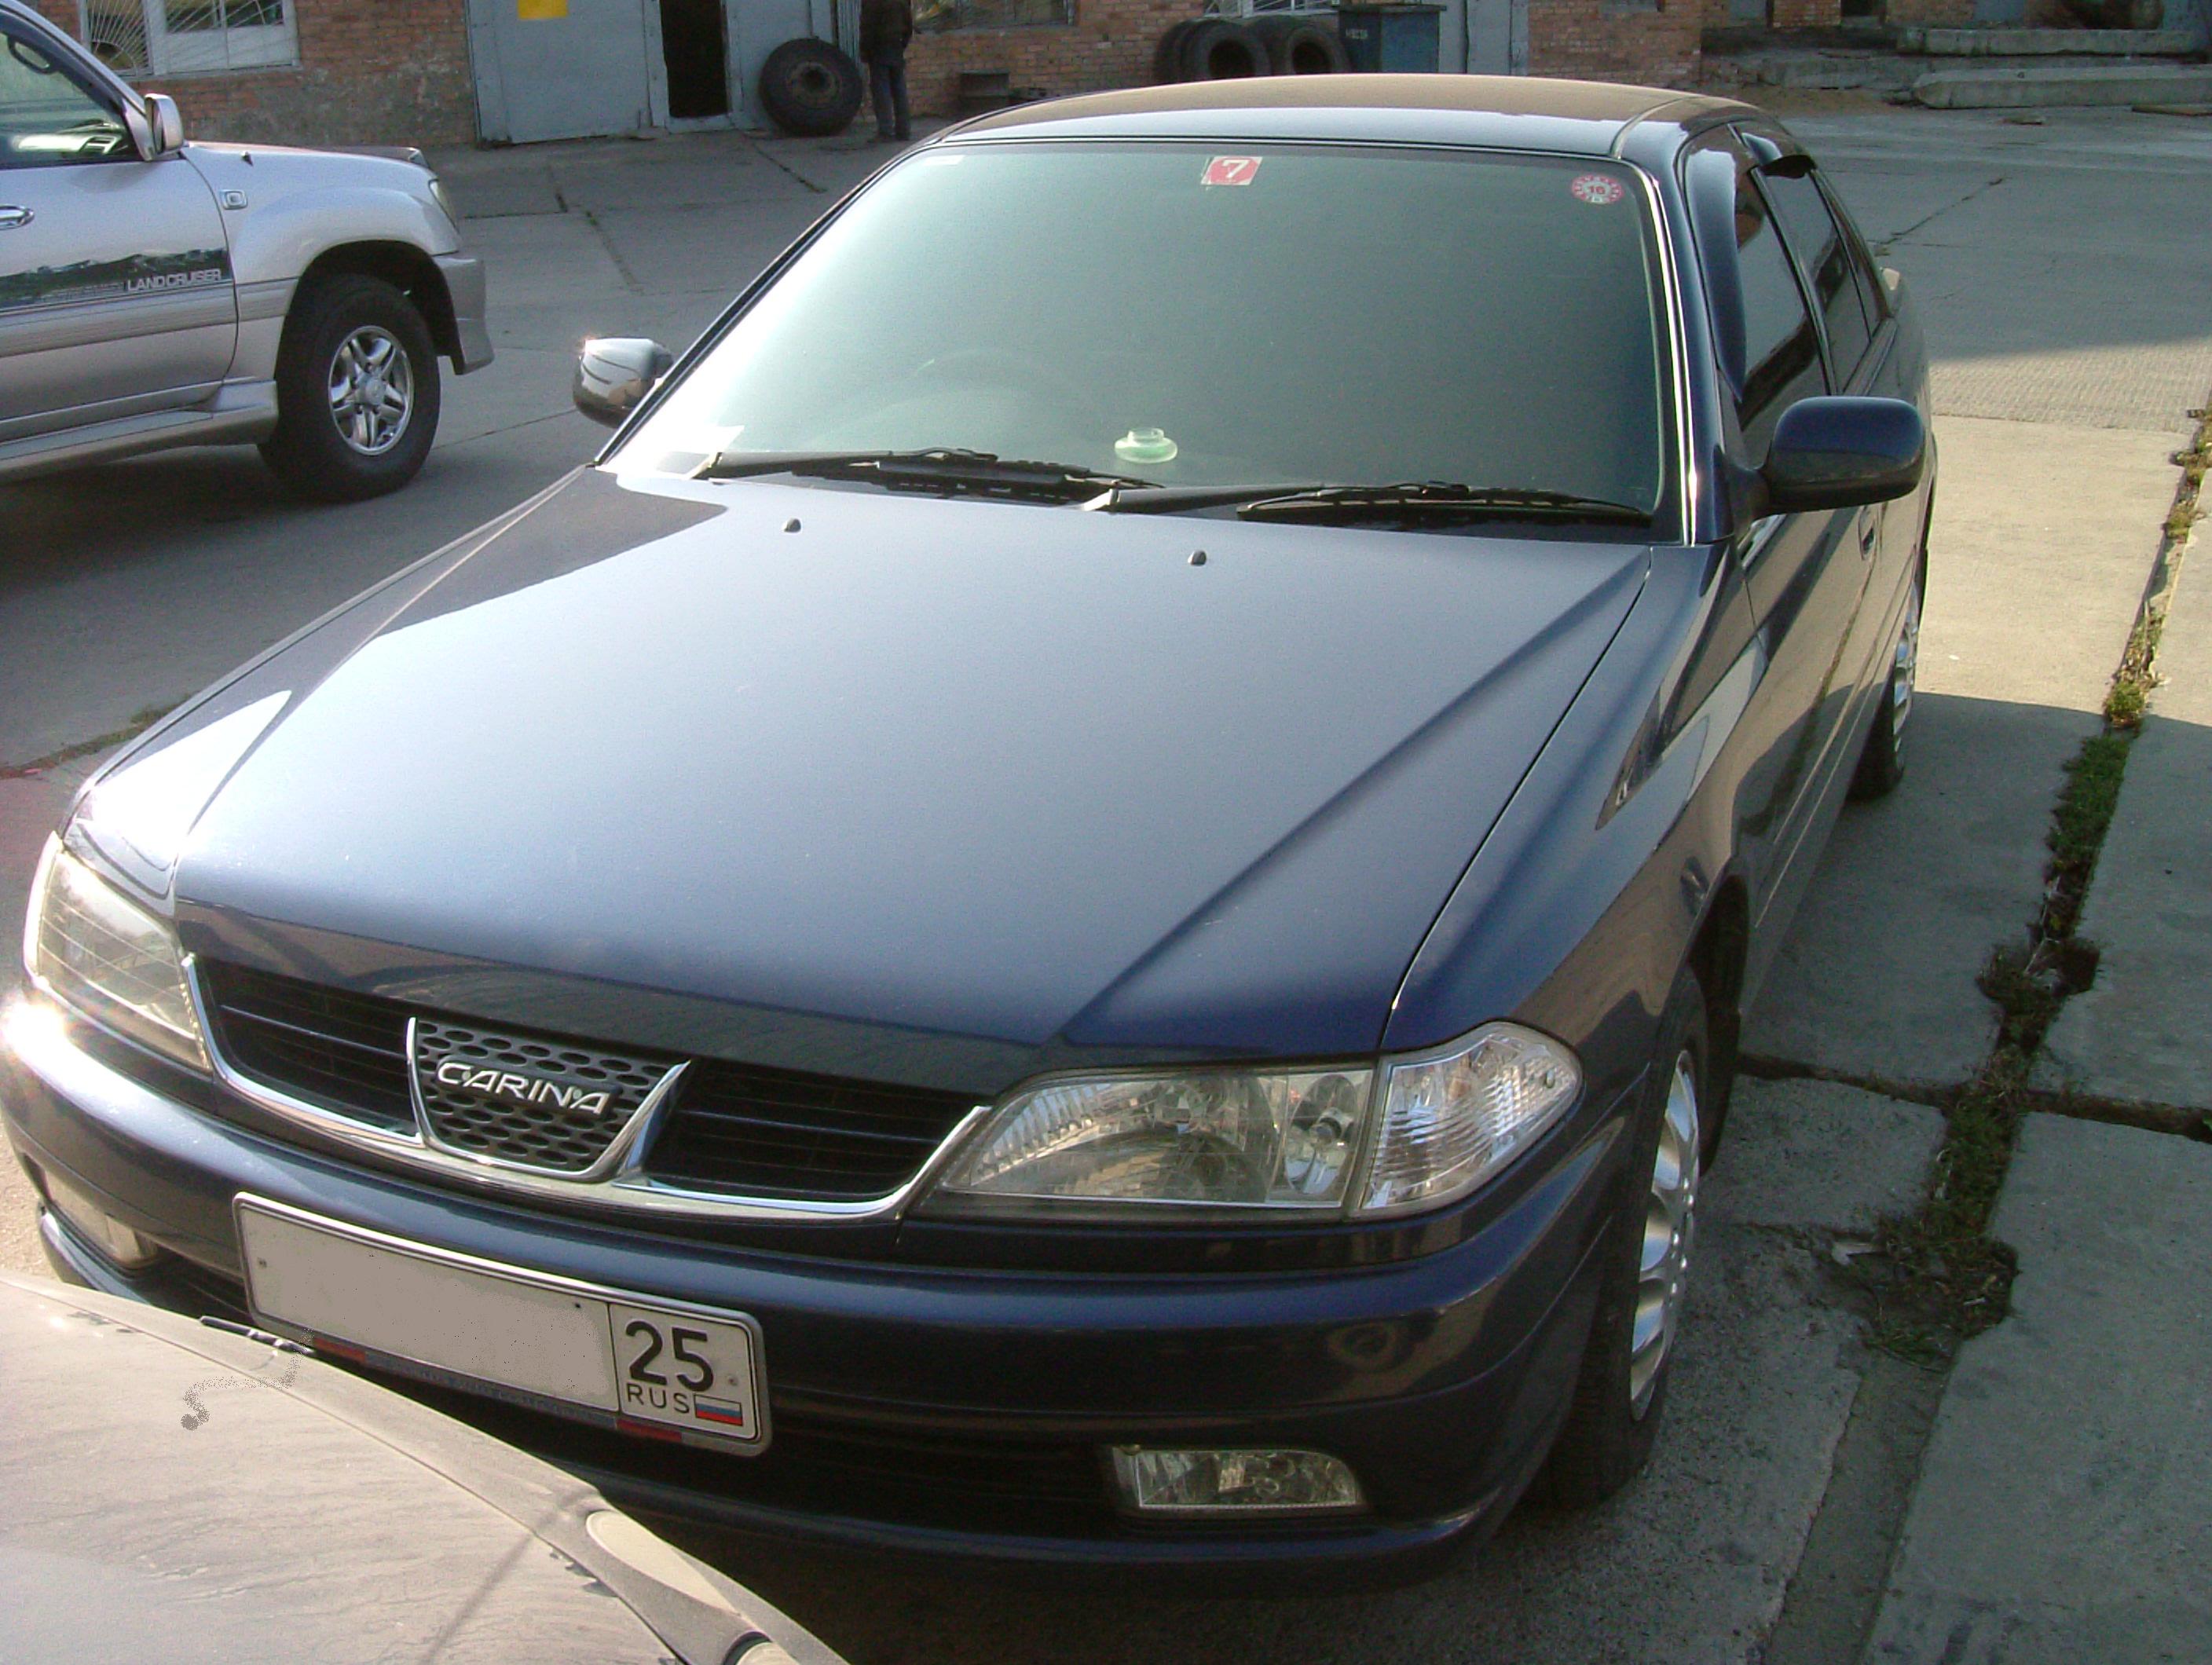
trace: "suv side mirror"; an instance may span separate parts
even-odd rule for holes
[[[1814,511],[1859,506],[1892,500],[1911,492],[1919,483],[1924,468],[1927,438],[1924,422],[1914,404],[1889,398],[1821,397],[1802,399],[1784,410],[1776,428],[1760,477],[1765,488],[1765,513]]]
[[[647,338],[613,337],[586,340],[580,349],[573,386],[573,398],[577,410],[587,417],[609,427],[619,426],[673,366],[674,354],[657,342]]]
[[[122,112],[137,153],[142,161],[152,161],[179,150],[185,143],[185,131],[180,110],[173,98],[159,93],[145,94],[143,112],[126,103]]]

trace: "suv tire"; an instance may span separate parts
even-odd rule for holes
[[[421,468],[434,437],[441,410],[441,384],[434,344],[421,313],[398,289],[386,281],[356,273],[309,278],[301,285],[285,325],[277,365],[278,426],[260,448],[265,459],[298,495],[323,501],[355,501],[390,492],[407,483]]]

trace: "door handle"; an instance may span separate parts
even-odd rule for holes
[[[1879,538],[1882,522],[1881,509],[1872,507],[1862,508],[1859,519],[1859,542],[1863,556],[1871,557]]]
[[[36,216],[31,208],[17,205],[0,205],[0,230],[10,229],[29,224]]]

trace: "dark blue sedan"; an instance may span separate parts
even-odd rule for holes
[[[225,1312],[433,1392],[636,1506],[791,1536],[1063,1565],[1227,1568],[1422,1561],[1482,1535],[1526,1491],[1595,1501],[1638,1471],[1657,1427],[1741,1026],[1844,798],[1887,791],[1903,770],[1932,486],[1923,345],[1895,273],[1878,270],[1811,156],[1758,110],[1705,97],[1550,81],[1351,76],[1201,84],[1066,100],[989,116],[911,151],[827,216],[679,359],[643,340],[587,343],[577,398],[620,429],[598,462],[313,625],[165,720],[94,778],[46,854],[27,930],[33,993],[7,1016],[6,1129],[43,1198],[46,1244],[66,1275],[169,1305]]]

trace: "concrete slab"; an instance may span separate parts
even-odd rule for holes
[[[1444,1662],[1746,1665],[1759,1660],[1827,1486],[1832,1461],[1860,1387],[1857,1321],[1824,1299],[1826,1256],[1783,1227],[1854,1231],[1874,1213],[1911,1206],[1924,1182],[1934,1112],[1815,1083],[1744,1083],[1726,1158],[1710,1182],[1694,1292],[1654,1467],[1621,1495],[1589,1515],[1519,1510],[1472,1565],[1409,1591],[1322,1600],[1176,1600],[994,1586],[955,1572],[928,1574],[696,1537],[692,1547],[722,1554],[769,1599],[799,1613],[842,1653],[882,1665],[1000,1658],[1041,1665],[1210,1665],[1277,1658],[1362,1665],[1441,1665]]]
[[[2212,70],[2177,65],[2127,64],[1932,71],[1912,82],[1911,94],[1923,105],[1939,109],[1987,109],[2095,105],[2128,105],[2148,101],[2181,102],[2212,97]]]
[[[1991,57],[2075,55],[2130,57],[2180,57],[2203,50],[2203,31],[2191,28],[2117,29],[2021,27],[1903,28],[1899,31],[1899,51],[1923,52],[1930,56]]]
[[[1886,801],[1846,808],[1803,906],[1747,1024],[1743,1046],[1754,1056],[1926,1089],[1958,1084],[1975,1073],[1996,1036],[1996,1014],[1974,982],[1992,947],[2024,933],[2039,908],[2047,853],[2043,840],[2066,761],[2096,728],[2109,677],[2124,647],[2157,547],[2160,525],[2177,477],[2166,435],[1948,417],[1936,426],[1942,459],[1907,781]]]
[[[2046,1038],[2033,1075],[2037,1086],[2148,1108],[2212,1113],[2212,557],[2201,534],[2191,550],[2166,619],[2158,664],[2163,680],[2130,756],[2121,797],[2079,925],[2079,934],[2103,950],[2094,987],[2069,1001]]]
[[[2212,1207],[2212,1149],[2135,1129],[2037,1115],[2027,1119],[1993,1228],[2021,1257],[2008,1319],[1963,1349],[1947,1389],[1867,1658],[1885,1665],[2073,1665],[2092,1661],[2202,1661],[2212,1634],[2211,1444],[2203,1436],[2212,1413],[2212,1239],[2202,1228]]]
[[[1817,1079],[1760,1080],[1740,1079],[1730,1107],[1726,1139],[1706,1191],[1708,1218],[1789,1231],[1871,1231],[1883,1216],[1912,1207],[1944,1134],[1944,1117],[1932,1108]]]

